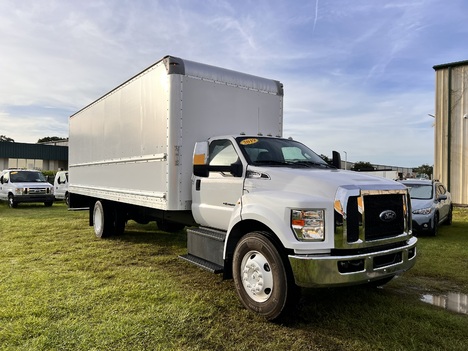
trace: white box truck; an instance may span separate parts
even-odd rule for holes
[[[89,222],[98,238],[122,233],[128,220],[144,223],[155,221],[161,230],[174,231],[187,227],[187,261],[234,280],[234,286],[244,306],[270,320],[278,318],[296,302],[301,287],[330,287],[363,284],[383,284],[415,265],[417,239],[412,236],[410,202],[407,190],[402,184],[384,179],[341,170],[326,163],[306,146],[294,140],[282,138],[283,120],[283,88],[280,82],[177,58],[167,56],[70,117],[69,154],[69,180],[70,208],[89,208]],[[339,154],[335,153],[334,164],[340,165]]]

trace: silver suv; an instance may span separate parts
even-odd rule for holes
[[[47,181],[45,177],[40,171],[32,170],[9,169],[1,172],[0,175],[0,200],[8,201],[9,207],[16,208],[19,203],[26,202],[44,202],[45,206],[52,206],[54,201],[53,186],[49,183]]]
[[[424,180],[409,179],[400,181],[409,188],[409,193],[411,198],[412,214],[412,219],[413,232],[420,233],[426,232],[430,235],[436,236],[438,230],[438,226],[443,223],[448,224],[452,224],[452,215],[453,207],[450,193],[446,189],[444,185],[438,181]]]

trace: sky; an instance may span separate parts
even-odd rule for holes
[[[318,153],[331,157],[332,150],[338,150],[347,161],[406,167],[434,164],[434,129],[435,77],[434,65],[468,60],[468,2],[464,0],[310,0],[171,0],[55,0],[0,0],[0,133],[18,142],[35,143],[41,138],[49,136],[68,137],[68,118],[74,113],[165,56],[170,55],[280,81],[284,86],[284,136],[299,140]]]

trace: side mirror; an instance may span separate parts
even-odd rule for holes
[[[234,163],[230,165],[230,173],[235,177],[242,177],[243,173],[243,167],[242,163],[238,161],[239,162]]]
[[[341,157],[340,153],[336,151],[332,151],[332,165],[337,169],[341,169]]]
[[[228,166],[212,166],[204,164],[200,165],[194,165],[193,168],[193,173],[195,176],[202,177],[208,177],[210,171],[217,172],[228,172],[235,177],[241,177],[243,173],[243,165],[239,161]]]
[[[193,165],[193,174],[198,177],[208,177],[209,175],[209,165],[203,164],[197,164]]]
[[[445,195],[440,195],[437,199],[437,201],[442,201],[447,200],[448,196],[447,198],[447,195],[443,194]]]

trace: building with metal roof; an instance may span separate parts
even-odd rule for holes
[[[68,146],[51,145],[43,144],[33,144],[1,141],[0,144],[0,170],[8,168],[20,168],[35,169],[43,171],[64,169],[68,169]]]
[[[433,66],[436,76],[435,103],[435,145],[434,178],[445,184],[452,195],[453,203],[460,205],[468,205],[468,60]]]

